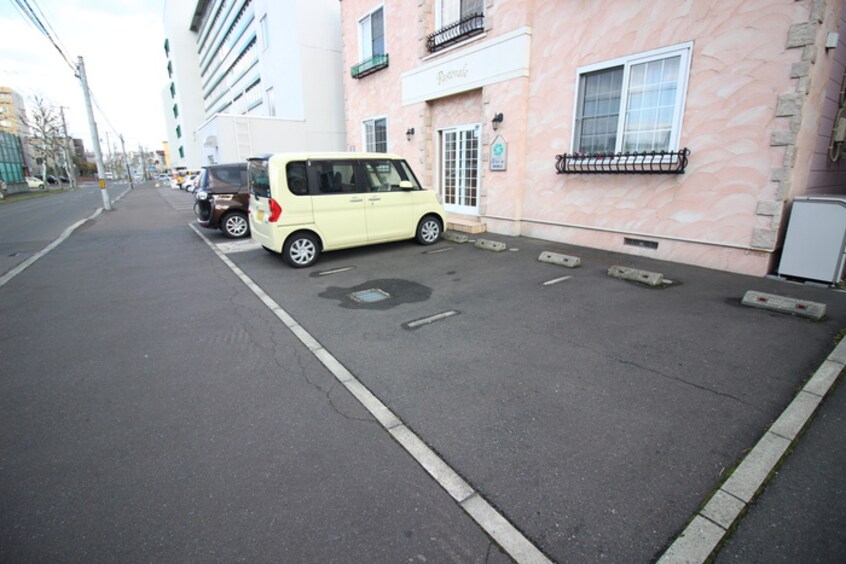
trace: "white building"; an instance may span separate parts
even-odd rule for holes
[[[168,142],[172,149],[173,167],[181,167],[198,168],[202,164],[199,146],[195,138],[195,131],[205,118],[200,102],[201,98],[200,76],[195,33],[191,31],[190,24],[196,4],[195,0],[165,0],[163,18],[165,37],[164,49],[167,59],[167,69],[170,80],[163,95],[164,111],[168,133]]]
[[[189,166],[245,160],[249,155],[294,150],[344,150],[345,146],[342,51],[339,1],[332,0],[166,0],[165,13],[178,14],[165,29],[169,39],[184,33],[192,38],[192,44],[171,42],[168,70],[174,80],[165,97],[171,96],[173,107],[164,109],[169,126],[169,140],[175,167],[184,151]],[[183,63],[195,65],[183,74]],[[190,89],[183,83],[194,81]],[[177,126],[182,137],[176,138]]]

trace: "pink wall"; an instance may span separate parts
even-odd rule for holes
[[[431,63],[444,55],[425,52],[425,36],[434,30],[434,0],[394,1],[385,6],[390,67],[359,81],[345,79],[349,144],[360,148],[360,120],[376,115],[389,115],[389,150],[408,157],[429,187],[436,186],[436,132],[439,127],[480,121],[485,155],[494,136],[489,120],[500,111],[506,117],[499,132],[508,143],[509,158],[507,171],[489,171],[486,156],[482,168],[480,218],[492,232],[535,237],[758,275],[767,274],[786,218],[784,207],[791,197],[807,192],[842,190],[845,168],[828,164],[820,154],[832,126],[832,108],[846,64],[846,46],[829,52],[822,47],[828,32],[839,30],[844,0],[724,0],[582,1],[487,0],[486,5],[486,34],[473,44],[488,42],[524,26],[531,28],[530,76],[490,83],[475,91],[402,107],[401,74]],[[692,152],[684,175],[557,175],[554,167],[556,154],[572,151],[573,115],[579,67],[690,42],[693,47],[679,144]],[[357,62],[359,17],[377,5],[361,0],[343,0],[344,57],[348,67]],[[795,27],[813,24],[811,44],[789,45]],[[640,249],[623,244],[626,237],[658,241],[659,249]],[[799,110],[776,115],[783,98],[798,94]],[[409,144],[403,135],[409,126],[418,133]]]

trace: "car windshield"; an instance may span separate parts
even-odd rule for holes
[[[254,159],[249,161],[248,166],[248,179],[249,189],[252,194],[258,197],[270,198],[270,187],[268,171],[268,161],[265,159]]]

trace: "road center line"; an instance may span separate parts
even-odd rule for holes
[[[248,276],[223,253],[193,224],[187,224],[245,285],[280,319],[309,350],[350,392],[400,445],[412,456],[483,530],[517,562],[536,563],[550,563],[549,559],[492,506],[421,439],[332,355]]]

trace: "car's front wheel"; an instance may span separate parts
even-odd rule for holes
[[[221,230],[226,237],[235,239],[245,237],[249,235],[249,223],[245,214],[234,212],[225,216],[221,224]]]
[[[417,227],[416,238],[417,242],[423,245],[430,245],[436,243],[442,235],[442,228],[440,220],[434,216],[425,216],[420,222]]]
[[[286,242],[283,249],[283,259],[291,266],[295,268],[302,268],[310,266],[316,261],[320,254],[320,246],[317,237],[310,233],[304,232],[291,235]]]

